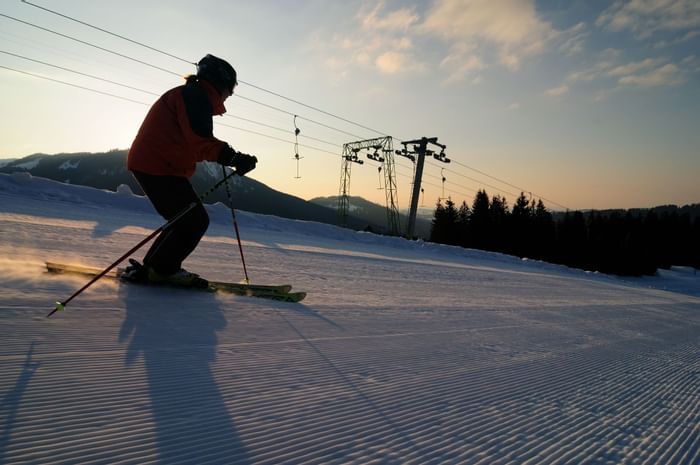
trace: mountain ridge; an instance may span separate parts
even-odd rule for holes
[[[122,184],[127,185],[135,193],[143,195],[143,191],[126,167],[127,150],[115,149],[106,152],[83,152],[48,154],[38,153],[5,161],[0,167],[0,173],[27,172],[34,176],[42,177],[70,184],[82,185],[114,191]],[[235,208],[251,212],[274,215],[286,218],[320,222],[336,225],[338,217],[335,207],[307,200],[275,190],[261,182],[248,177],[233,177],[230,184]],[[221,178],[221,168],[217,163],[206,162],[197,164],[197,169],[191,180],[196,192],[203,192]],[[386,216],[379,220],[373,208],[368,215],[350,214],[347,224],[349,228],[357,230],[370,230],[380,233],[386,233]],[[220,202],[230,204],[225,189],[221,189],[207,196],[206,203]],[[384,207],[372,204],[383,211]]]

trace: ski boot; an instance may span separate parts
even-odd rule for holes
[[[119,276],[121,280],[137,283],[148,283],[148,268],[143,265],[135,259],[129,258],[129,265],[121,272]]]
[[[150,284],[180,287],[208,288],[209,282],[196,274],[183,269],[168,275],[162,274],[147,266],[147,282]]]

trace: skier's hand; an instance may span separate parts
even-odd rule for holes
[[[236,151],[229,146],[226,146],[219,155],[218,162],[223,165],[233,167],[238,175],[242,176],[254,169],[258,160],[255,156]]]
[[[255,168],[258,161],[256,157],[248,154],[238,152],[232,161],[232,166],[236,169],[236,173],[241,177]]]

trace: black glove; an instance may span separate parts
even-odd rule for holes
[[[257,158],[248,154],[237,152],[229,146],[225,146],[218,158],[218,163],[235,168],[237,174],[241,176],[256,168]]]

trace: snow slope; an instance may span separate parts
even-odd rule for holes
[[[144,198],[58,183],[25,175],[0,175],[0,464],[680,464],[700,464],[700,280],[691,269],[674,269],[653,278],[626,280],[501,255],[358,233],[325,225],[238,212],[247,265],[254,283],[289,283],[310,294],[300,305],[251,298],[141,287],[103,280],[49,320],[45,314],[87,281],[79,277],[47,275],[41,266],[45,259],[104,267],[162,222]],[[218,204],[208,208],[212,219],[208,235],[186,265],[212,279],[238,280],[243,276],[230,222],[230,211]]]

